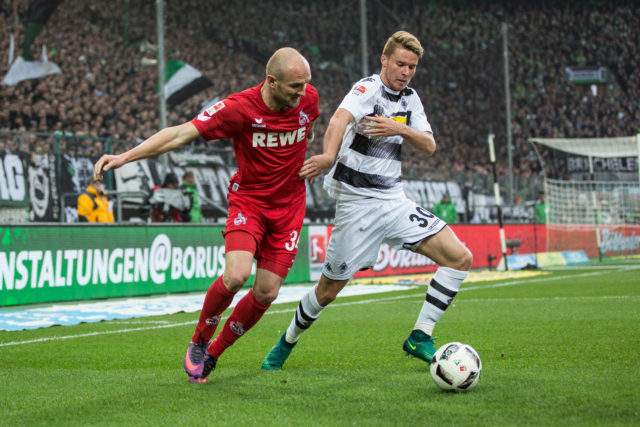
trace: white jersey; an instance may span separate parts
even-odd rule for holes
[[[383,84],[379,75],[375,74],[357,82],[343,100],[339,107],[349,111],[355,119],[347,126],[335,164],[324,179],[324,187],[332,198],[339,200],[351,200],[362,198],[392,199],[405,196],[401,180],[401,147],[403,140],[402,136],[373,137],[365,136],[362,124],[364,117],[377,115],[401,122],[420,132],[431,132],[432,128],[428,121],[421,102],[415,90],[408,87],[399,92],[391,90]]]

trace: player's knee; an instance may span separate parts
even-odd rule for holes
[[[460,249],[450,253],[449,252],[448,256],[438,264],[442,267],[446,267],[461,271],[469,271],[471,267],[473,261],[473,257],[471,252],[466,247],[462,246],[459,248]]]
[[[458,259],[456,269],[462,271],[469,271],[471,268],[473,260],[473,256],[469,249],[465,247],[461,257]]]
[[[264,306],[268,306],[273,303],[276,299],[278,295],[278,291],[277,289],[259,292],[254,289],[254,297],[256,301],[260,304]]]
[[[322,306],[326,306],[332,302],[337,298],[337,292],[329,290],[325,290],[325,292],[321,293],[319,297],[316,299],[318,299],[318,303]]]
[[[227,271],[225,270],[223,277],[223,281],[225,286],[232,292],[236,292],[240,290],[246,283],[250,276],[250,272],[246,272],[241,270],[231,270]]]
[[[318,303],[323,307],[329,304],[334,301],[346,282],[347,281],[334,281],[323,276],[321,280],[318,285],[318,291],[317,295]]]

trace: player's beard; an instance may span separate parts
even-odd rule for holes
[[[288,108],[292,108],[291,109],[298,107],[298,106],[300,103],[300,99],[301,98],[297,97],[293,99],[290,98],[286,99],[282,99],[282,101],[280,103]]]
[[[290,101],[288,105],[289,108],[295,108],[299,106],[301,98],[299,97],[297,97],[291,100]]]
[[[297,96],[290,96],[288,97],[281,94],[280,94],[276,91],[274,94],[274,100],[276,101],[277,105],[279,105],[283,106],[287,108],[297,108],[300,103],[300,101],[301,97]]]

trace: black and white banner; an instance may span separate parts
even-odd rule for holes
[[[0,151],[0,207],[5,206],[23,206],[25,207],[29,205],[27,178],[27,173],[29,162],[29,158],[28,153],[14,153],[3,151]]]
[[[93,166],[97,158],[63,155],[59,158],[51,154],[12,153],[0,152],[0,206],[30,207],[30,220],[36,222],[59,222],[63,217],[65,222],[75,222],[77,217],[76,208],[77,196],[86,189],[93,174]],[[169,171],[175,173],[180,181],[187,170],[193,172],[198,195],[202,206],[213,210],[215,215],[224,216],[227,208],[227,194],[230,177],[235,173],[235,168],[227,167],[219,156],[199,154],[191,155],[169,156]],[[161,186],[165,168],[159,160],[147,159],[128,164],[107,175],[107,183],[111,182],[114,188],[109,191],[109,197],[112,203],[119,201],[123,205],[143,207],[154,186]],[[404,188],[408,197],[428,209],[441,199],[443,194],[448,193],[461,214],[465,211],[467,203],[459,185],[455,182],[405,181]],[[307,215],[311,220],[332,218],[336,203],[322,189],[322,178],[307,186]]]
[[[56,164],[56,156],[51,154],[34,154],[28,171],[30,210],[30,220],[36,222],[57,222],[60,218],[59,189],[58,184]]]
[[[193,163],[183,166],[177,166],[173,163],[169,163],[169,171],[175,173],[180,181],[187,170],[194,172],[195,183],[201,204],[219,206],[226,210],[226,197],[229,181],[235,170],[219,164]],[[163,165],[156,160],[148,159],[130,163],[116,170],[114,175],[116,188],[119,193],[125,192],[132,194],[122,198],[125,202],[143,204],[144,194],[148,194],[154,186],[162,186]]]

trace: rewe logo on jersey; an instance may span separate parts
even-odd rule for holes
[[[252,147],[275,147],[291,145],[298,142],[303,141],[306,137],[306,127],[302,127],[298,129],[286,132],[254,132],[252,136]]]

